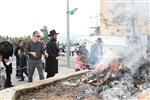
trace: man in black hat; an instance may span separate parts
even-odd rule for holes
[[[47,72],[47,78],[55,76],[56,73],[58,73],[58,67],[59,53],[59,46],[58,48],[56,41],[57,43],[57,35],[60,33],[56,33],[56,31],[55,30],[51,30],[49,35],[47,36],[50,36],[50,40],[47,44],[46,49],[47,54],[48,52],[48,57],[46,59],[46,63],[45,72]]]

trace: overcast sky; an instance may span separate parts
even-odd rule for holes
[[[66,1],[68,0],[0,0],[0,35],[18,36],[31,35],[34,30],[38,30],[39,31],[44,25],[48,26],[48,30],[55,29],[60,33],[60,37],[66,35]],[[70,16],[70,31],[71,37],[75,35],[77,36],[82,34],[83,35],[88,35],[90,32],[89,27],[95,26],[97,18],[93,16],[97,16],[100,10],[99,4],[100,6],[100,0],[70,0],[70,10],[71,10],[77,7],[78,9],[75,14]]]

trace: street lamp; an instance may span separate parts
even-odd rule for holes
[[[70,61],[69,63],[70,59],[70,28],[69,25],[70,27],[69,23],[70,25],[69,19],[69,0],[67,0],[67,66],[70,67]]]

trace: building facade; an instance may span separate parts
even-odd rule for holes
[[[146,34],[150,34],[150,2],[147,0],[100,0],[100,34],[103,35],[123,36],[130,35]]]

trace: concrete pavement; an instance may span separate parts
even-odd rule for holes
[[[75,63],[74,57],[70,57],[70,62],[71,60],[70,64],[71,66],[69,69],[67,66],[67,62],[65,61],[67,59],[66,56],[60,58],[65,60],[60,60],[59,59],[59,63],[58,72],[59,70],[58,74],[57,74],[53,77],[58,77],[62,75],[65,75],[66,73],[66,75],[71,73],[74,72],[76,71],[74,71],[75,65],[74,61]],[[15,75],[16,75],[16,69],[15,58],[13,61],[13,69],[12,80],[12,84],[16,86],[19,86],[17,85],[28,83],[28,79],[24,74],[25,78],[25,81],[19,81],[19,79],[17,79]],[[39,77],[37,69],[36,68],[33,76],[33,81],[35,81],[39,80]],[[46,78],[46,74],[44,70],[43,69],[44,73],[45,78]]]

